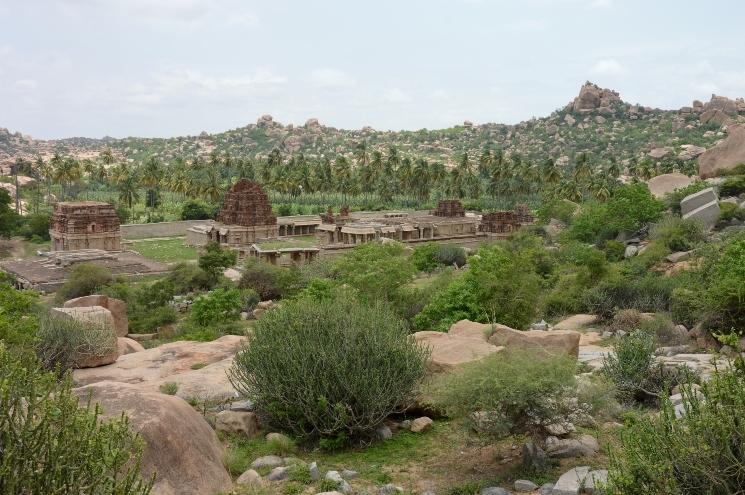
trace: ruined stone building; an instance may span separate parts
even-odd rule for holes
[[[479,228],[481,232],[493,234],[504,234],[514,232],[524,225],[532,224],[535,220],[526,204],[518,204],[514,211],[502,211],[487,213],[483,214]]]
[[[121,236],[119,219],[112,205],[104,202],[88,201],[75,201],[56,203],[50,222],[51,251],[73,251],[87,249],[95,249],[109,251],[121,251]]]

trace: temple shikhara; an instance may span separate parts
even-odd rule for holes
[[[119,219],[112,205],[104,202],[88,201],[75,201],[56,203],[50,222],[51,251],[73,251],[87,249],[95,249],[107,251],[121,251],[121,236]]]

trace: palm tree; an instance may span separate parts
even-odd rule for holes
[[[431,176],[431,169],[428,161],[424,158],[419,158],[414,168],[412,185],[416,196],[420,204],[426,200],[429,195]]]
[[[552,185],[557,184],[561,179],[561,174],[553,159],[549,158],[544,162],[542,169],[542,179],[545,184]]]
[[[161,182],[162,176],[162,167],[158,157],[152,154],[145,162],[142,168],[142,174],[140,178],[140,181],[143,186],[151,188],[157,188]]]
[[[206,171],[204,182],[200,190],[201,195],[209,199],[211,202],[216,203],[219,199],[222,193],[222,189],[220,186],[220,178],[218,169],[211,166]]]
[[[582,152],[578,157],[573,171],[573,177],[575,181],[582,184],[586,182],[592,175],[593,171],[587,153]]]
[[[106,148],[99,154],[99,158],[102,163],[103,164],[108,167],[108,166],[112,165],[115,161],[115,159],[112,151],[110,148]]]
[[[339,155],[336,159],[332,171],[333,177],[336,187],[342,194],[342,200],[346,205],[346,196],[351,187],[351,168],[347,159],[343,155]]]
[[[62,190],[62,196],[64,200],[71,185],[80,178],[82,174],[79,162],[70,157],[67,157],[59,162],[54,173],[54,180],[60,183]]]
[[[607,169],[607,173],[610,177],[617,178],[621,175],[621,172],[620,167],[616,158],[611,156],[609,165]]]
[[[121,179],[117,181],[116,186],[119,193],[119,201],[127,205],[130,211],[130,218],[133,218],[133,207],[136,202],[139,201],[139,193],[138,189],[139,183],[136,173],[130,172],[124,175]]]

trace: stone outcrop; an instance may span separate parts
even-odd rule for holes
[[[652,178],[647,182],[650,191],[655,198],[663,198],[666,194],[674,192],[675,190],[684,188],[693,183],[693,179],[679,172],[674,172],[672,173],[659,175]]]
[[[717,195],[713,188],[708,188],[685,197],[681,202],[681,213],[683,219],[694,219],[700,221],[709,228],[713,227],[719,219],[720,209]]]
[[[226,400],[236,397],[236,392],[228,380],[226,373],[232,364],[233,357],[244,341],[243,337],[228,335],[211,342],[173,342],[142,351],[120,356],[116,363],[105,367],[73,371],[73,382],[79,386],[105,381],[130,384],[143,391],[158,391],[163,383],[175,383],[177,387],[176,395],[183,398],[195,398],[199,400]]]
[[[215,433],[203,417],[181,398],[153,392],[145,392],[133,385],[106,381],[75,389],[76,394],[83,400],[90,399],[101,406],[104,418],[118,418],[124,412],[129,419],[129,427],[140,435],[144,442],[141,471],[143,478],[148,479],[155,473],[155,483],[151,494],[156,495],[214,495],[228,492],[232,486],[231,478],[223,466],[224,452]]]
[[[581,88],[579,94],[570,105],[573,112],[580,113],[589,113],[597,111],[601,113],[610,113],[612,105],[616,102],[621,102],[620,97],[618,92],[607,89],[603,89],[596,85],[587,81]]]
[[[114,321],[110,312],[105,308],[98,306],[87,306],[76,308],[55,308],[51,311],[56,317],[67,318],[88,324],[98,326],[99,330],[88,332],[85,336],[81,336],[81,344],[73,352],[72,360],[74,368],[96,368],[114,363],[119,357],[119,351],[117,338],[114,328]]]
[[[121,356],[132,353],[144,351],[146,349],[140,343],[133,339],[125,337],[117,337],[117,344],[120,357]]]
[[[99,306],[107,309],[110,313],[113,319],[113,326],[118,337],[125,337],[128,333],[128,321],[126,308],[126,304],[122,301],[118,299],[109,297],[105,295],[90,295],[69,300],[64,303],[64,308],[79,308],[91,306]]]
[[[241,179],[226,192],[223,205],[217,217],[218,222],[228,225],[238,225],[248,227],[270,225],[276,225],[277,219],[272,212],[272,208],[267,195],[258,183],[245,179]]]
[[[681,150],[677,157],[680,160],[685,161],[689,161],[695,159],[706,151],[706,148],[689,144],[681,145]]]
[[[714,176],[717,171],[723,171],[731,169],[740,164],[745,163],[745,126],[741,125],[729,126],[727,130],[727,137],[722,141],[699,156],[699,175],[703,178],[709,178]]]
[[[484,340],[495,346],[504,347],[507,351],[514,350],[541,351],[553,355],[565,354],[576,359],[579,353],[580,332],[565,330],[555,330],[549,331],[535,330],[521,331],[499,324],[484,324],[466,320],[462,320],[452,325],[449,334],[456,336]]]
[[[430,372],[443,372],[450,371],[460,365],[476,361],[503,349],[489,343],[484,339],[433,331],[424,331],[413,334],[413,340],[430,348],[431,354],[426,366]]]
[[[598,319],[597,315],[587,314],[577,314],[566,318],[557,323],[553,327],[554,330],[571,330],[575,331],[588,328],[597,323]]]

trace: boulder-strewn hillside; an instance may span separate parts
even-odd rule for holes
[[[476,125],[468,121],[449,129],[408,131],[377,131],[369,127],[358,130],[345,130],[323,125],[311,117],[303,126],[284,125],[265,114],[254,124],[220,133],[160,139],[148,138],[101,139],[75,138],[51,141],[38,141],[19,133],[12,134],[0,127],[0,161],[20,156],[51,155],[55,150],[83,157],[94,155],[108,146],[124,158],[138,160],[155,153],[166,159],[176,156],[190,157],[218,152],[245,156],[264,155],[276,147],[286,153],[302,152],[309,155],[349,153],[358,142],[365,140],[373,148],[395,145],[403,152],[451,163],[464,151],[479,153],[485,146],[500,147],[507,153],[519,153],[530,159],[542,160],[550,156],[561,164],[566,162],[576,153],[586,151],[601,159],[613,157],[620,161],[647,156],[654,160],[692,160],[724,138],[728,126],[745,120],[745,101],[713,95],[709,102],[694,101],[691,106],[675,110],[663,110],[626,103],[617,92],[586,82],[573,101],[546,117],[533,119],[513,125],[491,123]]]

